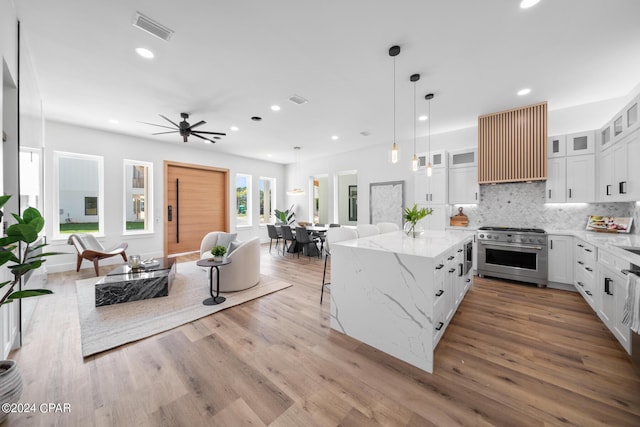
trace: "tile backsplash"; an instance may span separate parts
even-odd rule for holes
[[[575,204],[545,204],[545,182],[533,182],[531,183],[514,183],[480,186],[480,204],[471,206],[465,205],[463,209],[469,220],[469,227],[476,228],[480,226],[500,226],[538,228],[549,230],[585,230],[588,215],[598,215],[634,218],[631,233],[640,234],[639,224],[640,218],[640,204],[633,202]],[[458,206],[452,206],[452,212],[456,213]]]

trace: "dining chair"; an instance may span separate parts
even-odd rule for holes
[[[336,223],[332,223],[328,225],[330,226],[328,227],[332,228],[341,227],[341,225]]]
[[[302,245],[306,250],[306,255],[310,257],[316,255],[321,256],[320,251],[317,245],[318,239],[311,236],[305,228],[301,227],[296,227],[296,241]],[[312,252],[313,249],[316,252]],[[299,252],[298,255],[299,258]]]
[[[286,253],[286,252],[290,247],[290,245],[287,245],[287,242],[292,242],[291,244],[295,246],[297,242],[295,236],[294,236],[290,226],[288,225],[282,225],[281,228],[283,243],[283,257]]]
[[[381,222],[377,224],[377,226],[380,234],[388,233],[401,230],[400,229],[400,228],[396,223],[386,222]]]
[[[276,242],[276,249],[278,250],[279,241],[282,237],[282,236],[278,231],[274,224],[267,224],[268,237],[270,238],[270,244],[269,253],[271,253],[273,239],[274,240],[275,238]]]
[[[326,286],[330,285],[330,282],[326,282],[326,276],[327,260],[331,255],[331,244],[343,241],[357,239],[358,237],[356,230],[350,228],[338,227],[331,227],[327,232],[325,242],[324,250],[325,254],[325,258],[320,302],[322,305],[324,290]]]
[[[358,234],[358,238],[368,237],[373,235],[380,234],[380,232],[377,226],[372,224],[358,224],[356,228],[357,234]]]

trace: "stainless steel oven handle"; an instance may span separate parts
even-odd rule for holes
[[[540,246],[518,245],[510,244],[495,242],[486,243],[482,241],[479,242],[483,244],[483,245],[488,246],[497,246],[515,248],[530,249],[541,250],[544,249]]]

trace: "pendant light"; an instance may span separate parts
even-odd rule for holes
[[[294,148],[293,146],[295,159],[294,168],[294,172],[293,176],[294,182],[298,179],[298,168],[299,152],[302,147],[296,146]],[[294,185],[292,189],[287,191],[287,195],[294,196],[300,196],[305,194],[305,191],[301,188]]]
[[[414,83],[413,92],[413,148],[412,171],[414,172],[418,171],[418,165],[419,167],[418,159],[416,151],[416,85],[420,78],[420,74],[415,73],[410,76],[410,81]]]
[[[430,129],[431,119],[431,101],[434,97],[434,93],[430,93],[424,96],[427,101],[428,99],[428,154],[427,175],[428,177],[432,176],[432,172],[433,166],[431,162],[431,148],[430,141],[431,133]]]
[[[399,46],[395,45],[389,49],[389,54],[393,59],[393,141],[391,153],[391,159],[392,163],[398,163],[398,149],[396,141],[396,76],[395,57],[399,54],[401,50]]]

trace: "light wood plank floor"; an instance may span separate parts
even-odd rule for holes
[[[48,275],[54,295],[40,298],[23,348],[11,355],[18,360],[24,379],[23,403],[69,403],[71,413],[10,414],[7,426],[203,426],[218,425],[331,426],[335,425],[446,426],[469,425],[523,426],[578,425],[640,426],[640,378],[634,373],[625,352],[578,294],[477,278],[436,350],[434,375],[426,373],[329,329],[329,298],[319,305],[322,260],[268,254],[268,245],[262,247],[262,272],[295,284],[289,288],[161,334],[82,360],[74,280],[92,276],[92,269]]]

